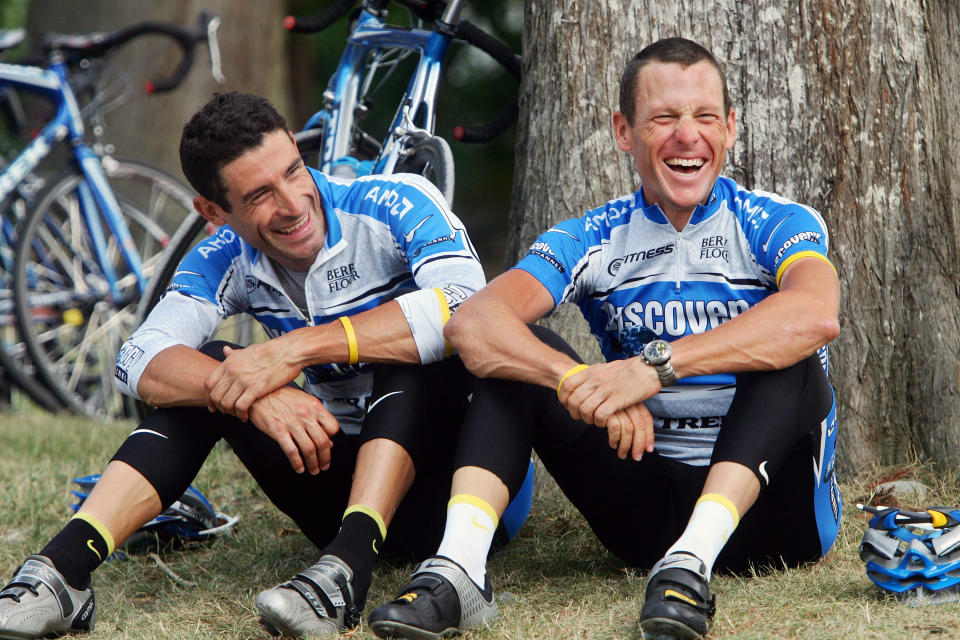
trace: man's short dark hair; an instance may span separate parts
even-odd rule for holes
[[[230,208],[220,173],[222,167],[241,156],[247,151],[261,145],[265,135],[277,130],[288,130],[285,120],[267,100],[254,95],[236,92],[214,94],[213,98],[196,113],[184,127],[179,149],[182,171],[189,182],[200,195],[214,202],[229,213]]]
[[[722,68],[710,51],[693,41],[678,37],[672,37],[659,40],[646,47],[634,56],[625,68],[621,78],[619,102],[620,110],[632,126],[635,117],[636,93],[639,74],[643,66],[650,62],[675,63],[686,68],[704,60],[708,61],[719,73],[723,88],[724,116],[730,111],[730,100],[726,78]]]

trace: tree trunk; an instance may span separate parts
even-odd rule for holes
[[[844,432],[840,448],[841,469],[852,470],[928,457],[946,464],[960,461],[960,278],[960,171],[955,159],[960,153],[960,45],[954,35],[960,28],[960,4],[949,0],[867,0],[853,4],[837,0],[804,0],[800,2],[712,0],[526,0],[524,34],[524,77],[507,262],[513,263],[542,229],[639,187],[630,160],[615,148],[610,118],[617,105],[619,72],[634,53],[657,38],[682,35],[709,47],[725,67],[740,131],[725,173],[748,187],[773,191],[821,210],[831,231],[830,253],[842,282],[841,335],[831,347],[831,373]],[[593,346],[582,322],[572,329],[565,317],[559,330],[579,349]]]
[[[44,32],[79,33],[110,31],[146,20],[168,21],[184,25],[195,25],[202,9],[207,9],[221,16],[222,20],[219,36],[225,84],[219,85],[211,78],[208,48],[203,43],[196,48],[194,66],[181,86],[167,93],[148,95],[143,90],[146,81],[169,75],[180,59],[177,45],[167,46],[172,40],[162,36],[142,37],[118,49],[107,58],[118,69],[129,73],[131,97],[121,107],[107,115],[107,140],[116,147],[118,155],[149,161],[180,177],[178,145],[182,127],[194,112],[216,92],[236,90],[258,94],[271,100],[282,114],[287,115],[290,103],[286,56],[287,33],[280,24],[287,4],[282,0],[266,0],[254,2],[233,2],[229,0],[173,0],[162,2],[143,0],[85,0],[81,2],[64,2],[60,0],[33,0],[29,6],[28,29],[33,42]]]

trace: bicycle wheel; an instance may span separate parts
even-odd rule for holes
[[[99,262],[89,229],[81,214],[76,188],[84,176],[74,167],[53,180],[38,197],[19,232],[14,265],[15,312],[20,333],[41,377],[65,406],[79,413],[111,419],[131,414],[131,404],[114,388],[112,380],[117,352],[134,327],[135,311],[141,295],[140,286],[123,259],[117,238],[107,233],[105,264]],[[141,260],[143,276],[148,278],[158,264],[172,232],[192,210],[193,193],[173,177],[142,163],[105,158],[102,165],[131,233],[133,245]],[[108,264],[115,271],[117,295],[112,297],[105,268]]]
[[[454,189],[454,162],[452,153],[448,143],[442,138],[435,136],[422,136],[414,139],[405,152],[405,156],[396,163],[395,173],[405,172],[421,175],[428,179],[441,191],[449,206],[453,207]]]

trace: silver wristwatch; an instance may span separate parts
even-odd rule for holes
[[[670,359],[672,353],[672,349],[669,343],[661,339],[657,339],[649,342],[645,345],[640,355],[646,363],[652,366],[656,369],[658,376],[663,387],[671,386],[677,382],[677,377]]]

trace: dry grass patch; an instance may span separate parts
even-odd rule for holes
[[[145,556],[105,564],[97,573],[98,625],[87,639],[266,638],[257,625],[252,603],[257,592],[284,580],[318,554],[287,518],[269,504],[227,447],[217,447],[195,483],[219,510],[242,517],[234,534],[204,545],[162,554],[165,562],[179,577],[196,583],[195,588],[178,585]],[[635,638],[635,622],[642,604],[646,573],[625,568],[601,547],[581,517],[558,492],[554,484],[541,474],[532,518],[514,542],[490,561],[490,574],[500,598],[501,618],[493,627],[466,634],[466,639],[578,639]],[[867,520],[852,504],[867,499],[877,481],[897,474],[897,470],[883,470],[843,483],[846,506],[838,545],[824,562],[800,569],[767,572],[752,576],[718,576],[712,581],[719,608],[711,638],[851,639],[956,637],[960,624],[960,602],[913,608],[879,594],[866,577],[856,551]],[[78,418],[23,410],[0,415],[0,574],[6,579],[29,553],[36,552],[67,518],[73,477],[99,471],[133,424],[105,425]],[[930,465],[916,465],[905,476],[920,478],[932,488],[924,504],[960,504],[959,478],[935,473]],[[390,598],[405,582],[412,567],[402,563],[380,563],[368,601],[373,606]],[[374,637],[363,624],[350,638],[366,640]]]

